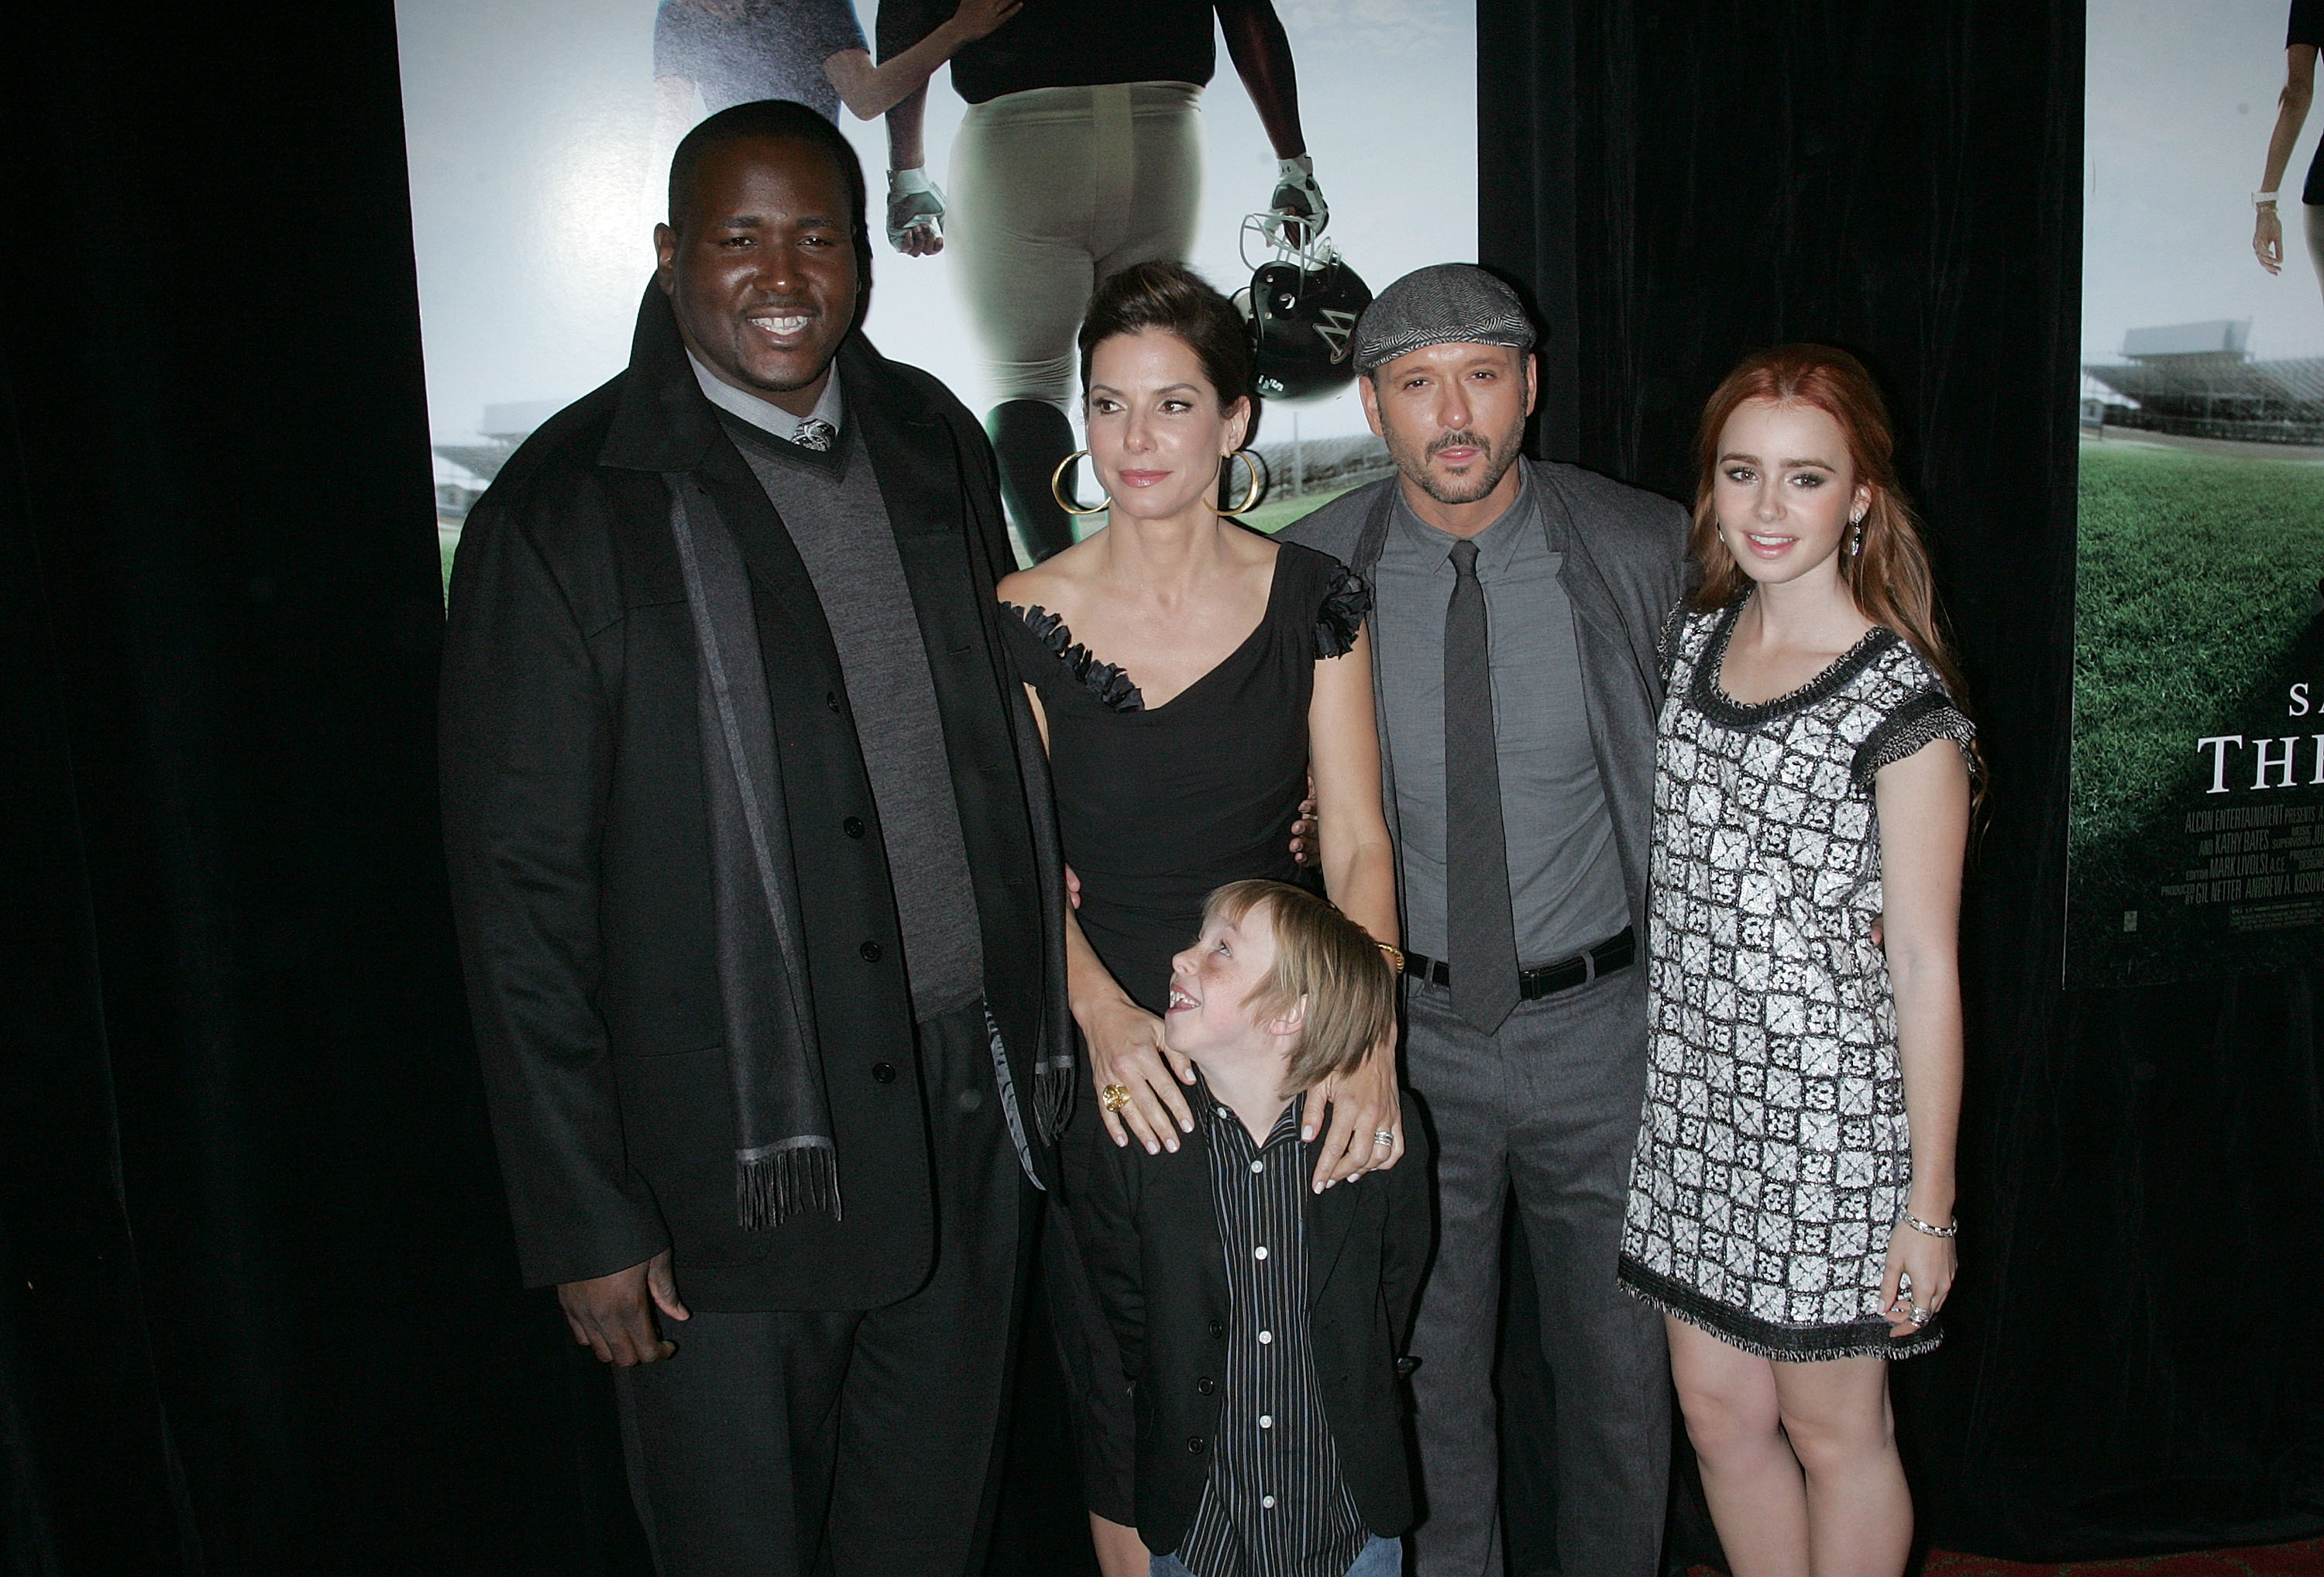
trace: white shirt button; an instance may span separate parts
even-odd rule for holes
[[[1258,1160],[1254,1160],[1249,1164],[1250,1171],[1255,1174],[1264,1173],[1264,1162]]]
[[[1262,1344],[1271,1343],[1272,1335],[1270,1331],[1261,1330],[1258,1335],[1258,1340]]]
[[[1263,1244],[1255,1249],[1255,1259],[1264,1261],[1268,1256],[1268,1250]]]
[[[1272,1508],[1276,1503],[1275,1496],[1270,1495],[1264,1495],[1261,1499],[1262,1508]]]
[[[1262,1415],[1259,1420],[1259,1426],[1263,1429],[1271,1429],[1272,1424],[1271,1416]]]

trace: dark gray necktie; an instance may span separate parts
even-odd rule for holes
[[[819,418],[811,416],[799,422],[791,441],[801,447],[818,452],[827,452],[833,447],[837,430],[832,424]]]
[[[1519,1000],[1518,973],[1508,879],[1492,696],[1486,599],[1476,572],[1477,545],[1463,540],[1450,551],[1457,578],[1445,617],[1443,682],[1445,740],[1446,879],[1449,984],[1455,1011],[1480,1032],[1493,1032]]]

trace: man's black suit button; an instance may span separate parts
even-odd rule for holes
[[[861,839],[865,835],[866,825],[862,819],[857,816],[850,816],[844,819],[842,824],[844,834],[853,839]]]
[[[839,699],[835,691],[826,691],[826,706],[832,713],[838,714],[842,710]]]
[[[1224,1323],[1217,1320],[1213,1320],[1209,1323],[1209,1332],[1213,1338],[1223,1340],[1227,1333]]]
[[[892,1083],[897,1075],[897,1071],[893,1064],[885,1061],[873,1064],[872,1070],[872,1075],[876,1082],[884,1084]]]
[[[859,946],[859,953],[862,959],[869,963],[877,963],[883,954],[880,945],[876,941],[865,941]]]
[[[1208,1396],[1215,1393],[1217,1387],[1217,1381],[1212,1377],[1205,1376],[1198,1379],[1195,1386],[1200,1395]]]
[[[1187,1442],[1187,1448],[1190,1453],[1200,1454],[1205,1448],[1205,1442],[1202,1436],[1190,1436]]]

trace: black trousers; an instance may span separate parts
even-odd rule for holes
[[[614,1372],[630,1485],[660,1577],[963,1577],[981,1572],[999,1482],[999,1462],[1033,1201],[1001,1111],[981,1003],[920,1025],[920,1070],[930,1119],[938,1248],[931,1280],[903,1302],[869,1312],[700,1313],[664,1327],[678,1351],[668,1360]]]
[[[1112,1140],[1103,1128],[1095,1100],[1086,1086],[1077,1092],[1076,1104],[1058,1148],[1063,1196],[1049,1199],[1042,1247],[1043,1267],[1061,1373],[1065,1381],[1078,1474],[1086,1509],[1118,1525],[1135,1526],[1135,1413],[1115,1333],[1098,1298],[1079,1220],[1073,1208],[1086,1194],[1091,1175]]]

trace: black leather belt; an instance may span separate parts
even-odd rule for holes
[[[1578,986],[1599,976],[1627,967],[1636,960],[1635,928],[1628,926],[1617,936],[1563,961],[1519,971],[1520,1000],[1534,1001]],[[1407,951],[1405,955],[1406,976],[1449,989],[1451,971],[1445,963]]]

